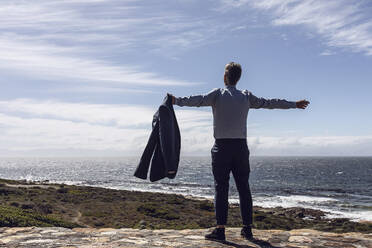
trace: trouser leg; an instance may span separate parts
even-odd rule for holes
[[[250,166],[249,165],[249,151],[246,145],[244,144],[237,150],[238,154],[235,157],[234,163],[232,169],[232,171],[236,185],[239,195],[241,215],[242,219],[244,225],[252,225],[252,219],[253,209],[252,198],[249,183]]]
[[[212,149],[212,168],[214,179],[215,193],[214,200],[215,210],[217,225],[226,225],[227,221],[228,211],[228,202],[229,180],[230,167],[229,165],[228,156],[225,156],[224,151],[221,146],[222,145],[216,145]]]
[[[229,180],[223,180],[215,179],[214,183],[215,185],[215,195],[214,200],[215,210],[217,225],[226,225],[227,221],[228,211],[228,198]]]
[[[252,207],[253,209],[252,202],[252,198],[248,180],[245,182],[240,178],[236,184],[239,193],[240,207],[242,220],[244,225],[251,225],[252,223]]]

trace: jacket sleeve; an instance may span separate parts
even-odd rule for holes
[[[296,102],[292,101],[288,101],[283,99],[269,99],[261,98],[257,97],[250,92],[248,92],[248,99],[250,104],[250,108],[254,108],[257,109],[261,108],[272,109],[285,109],[296,108]]]
[[[211,106],[214,104],[215,100],[216,97],[219,91],[219,88],[216,88],[207,93],[202,95],[194,95],[186,97],[179,97],[175,99],[175,104],[179,106],[194,106],[198,107],[203,106]]]
[[[154,153],[154,151],[158,142],[159,127],[159,123],[158,120],[155,124],[153,128],[147,144],[144,151],[142,155],[139,163],[135,171],[134,176],[143,179],[147,179],[147,176],[150,165],[150,161]]]

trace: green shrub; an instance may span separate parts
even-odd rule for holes
[[[33,204],[29,204],[25,203],[26,204],[22,204],[21,207],[23,209],[33,209],[34,207],[34,205]]]
[[[203,201],[199,204],[199,208],[203,210],[209,211],[213,211],[214,209],[214,207],[212,203],[208,201]]]
[[[0,206],[0,227],[23,227],[30,226],[49,227],[53,226],[71,228],[78,227],[81,226],[75,223],[68,222],[51,217],[33,212],[26,211],[24,210],[9,206]]]
[[[68,193],[68,188],[62,187],[56,190],[58,191],[56,192],[61,193]]]
[[[159,205],[150,203],[151,204],[145,204],[138,207],[137,210],[145,215],[156,218],[159,218],[169,220],[179,219],[179,216],[174,213],[170,212],[173,210],[169,209],[165,209],[160,206]]]

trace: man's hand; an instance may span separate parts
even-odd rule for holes
[[[175,103],[175,99],[176,99],[172,94],[168,93],[167,94],[172,97],[172,102],[173,106]]]
[[[310,102],[306,100],[301,100],[296,102],[296,107],[301,109],[305,109],[308,105]]]

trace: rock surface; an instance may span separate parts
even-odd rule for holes
[[[223,243],[205,240],[203,236],[212,229],[198,229],[176,230],[165,229],[157,230],[124,228],[120,229],[103,228],[99,229],[91,228],[78,228],[70,229],[59,227],[23,227],[13,228],[5,227],[0,229],[0,247],[17,248],[25,247],[29,248],[36,247],[40,248],[47,247],[77,247],[81,248],[108,247],[112,248],[117,247],[180,247],[184,248],[189,247],[295,247],[312,247],[320,248],[324,247],[365,248],[372,248],[372,234],[350,233],[337,234],[335,233],[323,232],[307,229],[299,229],[290,231],[274,230],[254,230],[255,241],[251,242],[240,238],[240,228],[227,228],[226,231],[227,242]]]

